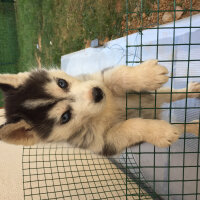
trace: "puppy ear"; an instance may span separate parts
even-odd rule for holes
[[[1,88],[3,92],[6,92],[16,89],[24,83],[29,76],[29,72],[23,72],[25,73],[11,74],[0,74],[0,90]]]
[[[23,120],[20,121],[15,123],[11,123],[5,124],[0,127],[0,140],[4,141],[8,143],[20,145],[33,145],[39,142],[39,137],[38,137],[36,132],[32,129],[30,125]]]

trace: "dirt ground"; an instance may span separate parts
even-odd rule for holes
[[[143,0],[142,5],[140,0],[139,2],[138,2],[135,9],[133,10],[129,10],[130,14],[128,14],[128,29],[130,29],[127,34],[138,32],[138,30],[152,27],[170,22],[188,17],[188,16],[193,15],[200,13],[200,0],[176,0],[176,4],[174,4],[174,0],[159,0],[159,5],[157,1],[150,0],[148,1]],[[126,14],[123,15],[123,20],[121,24],[122,26],[122,30],[126,30]]]

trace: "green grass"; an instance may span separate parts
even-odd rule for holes
[[[16,2],[16,10],[17,30],[19,48],[19,52],[20,56],[18,62],[18,70],[21,71],[25,71],[32,67],[37,66],[37,61],[36,63],[35,55],[37,48],[38,32],[40,31],[41,27],[40,18],[41,20],[41,1],[39,0],[29,1],[31,0],[20,0]]]
[[[37,57],[41,58],[41,62],[42,66],[49,67],[55,66],[59,67],[61,56],[79,50],[84,49],[87,41],[93,40],[97,38],[102,41],[106,38],[109,40],[115,39],[124,35],[121,24],[125,13],[125,0],[47,0],[43,1],[39,0],[17,0],[15,4],[17,31],[15,42],[9,42],[8,45],[3,48],[4,52],[9,51],[14,51],[9,53],[9,55],[15,56],[15,62],[17,59],[17,67],[15,64],[16,71],[26,71],[33,67],[37,67],[38,65],[36,58]],[[5,27],[5,20],[1,27],[5,33],[0,36],[8,40],[7,30]],[[136,1],[131,1],[130,6],[131,10],[140,3]],[[16,32],[16,26],[9,24],[9,31],[13,29],[13,33]],[[38,37],[41,37],[41,50],[37,49],[37,45],[39,41]],[[149,5],[147,0],[144,6],[148,10]],[[1,3],[0,5],[6,5],[9,3]],[[12,23],[15,23],[14,18],[12,18]],[[2,10],[0,10],[0,18],[2,14]],[[9,61],[14,60],[7,57]]]
[[[35,53],[41,58],[41,62],[44,67],[53,66],[60,66],[60,59],[62,55],[70,53],[85,48],[85,44],[87,40],[92,40],[97,38],[103,40],[107,37],[110,39],[114,39],[123,35],[121,28],[121,23],[122,17],[125,12],[125,0],[121,0],[122,8],[120,12],[116,11],[116,4],[117,0],[101,0],[97,1],[91,0],[62,0],[58,1],[54,0],[47,0],[43,1],[37,0],[16,0],[17,21],[18,39],[20,52],[20,56],[18,64],[18,68],[20,71],[24,71],[33,66],[37,66]],[[41,52],[36,48],[38,41],[38,35],[41,35]],[[51,40],[52,46],[50,43]]]
[[[0,2],[0,72],[3,73],[7,72],[11,73],[15,73],[16,71],[16,65],[19,54],[18,53],[18,45],[17,41],[15,17],[15,12],[13,3],[4,3]]]
[[[9,2],[4,3],[0,2],[0,73],[16,73],[17,71],[17,62],[19,55],[17,39],[17,34],[15,17],[15,13],[14,4]],[[4,106],[3,105],[2,99],[2,95],[0,92],[0,107]]]
[[[121,24],[125,13],[125,0],[47,0],[43,1],[39,0],[18,0],[14,3],[1,3],[0,6],[4,7],[4,11],[0,8],[0,18],[5,19],[0,21],[0,30],[3,34],[0,35],[1,39],[7,41],[3,46],[3,54],[1,51],[0,53],[8,62],[12,63],[17,61],[17,66],[16,64],[4,67],[0,66],[1,67],[0,71],[13,71],[9,69],[15,68],[16,71],[26,71],[39,65],[35,58],[40,57],[42,66],[49,67],[55,66],[59,67],[61,56],[79,50],[84,49],[87,41],[93,40],[97,38],[102,41],[106,38],[109,40],[115,39],[124,35]],[[155,0],[145,0],[143,3],[143,7],[146,13],[149,14],[150,6]],[[141,7],[139,1],[130,1],[129,8],[133,11],[136,6]],[[8,4],[12,5],[12,12],[13,14],[8,17],[5,8]],[[37,45],[39,41],[38,37],[41,37],[41,50],[37,49]],[[15,3],[16,19],[16,25],[15,22],[15,18],[14,5]],[[12,34],[13,40],[9,40]],[[5,22],[8,18],[10,22]]]
[[[102,41],[106,38],[110,40],[120,37],[124,35],[121,25],[125,11],[125,0],[58,0],[47,0],[43,1],[39,0],[17,0],[15,4],[17,31],[17,35],[14,42],[10,42],[6,47],[4,44],[4,52],[12,50],[9,54],[10,55],[16,56],[17,64],[15,67],[17,71],[26,71],[39,65],[36,60],[36,56],[40,58],[42,66],[49,67],[55,66],[59,67],[61,56],[85,48],[86,42],[97,38]],[[1,35],[8,40],[7,29],[5,31],[5,21],[1,27],[6,34]],[[41,50],[37,49],[38,39],[41,36]],[[16,26],[9,25],[10,29],[16,32]],[[120,1],[120,8],[117,9],[117,5]],[[9,3],[2,3],[0,4],[5,6]],[[13,17],[12,19],[12,23],[16,23]],[[0,16],[2,15],[2,11],[0,11]],[[8,58],[9,61],[13,60]]]

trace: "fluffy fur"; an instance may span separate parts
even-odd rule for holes
[[[184,129],[183,125],[176,126],[159,119],[161,109],[157,109],[156,115],[157,119],[155,119],[155,109],[132,109],[128,110],[129,119],[126,121],[126,113],[125,109],[126,105],[132,108],[155,108],[155,95],[152,91],[156,90],[159,92],[156,96],[156,108],[160,108],[163,103],[183,99],[186,97],[186,89],[174,89],[171,96],[171,88],[162,88],[161,86],[168,81],[167,70],[165,67],[158,65],[157,60],[149,60],[135,67],[121,66],[114,68],[107,69],[95,74],[76,77],[72,77],[59,70],[41,70],[16,74],[17,75],[5,74],[0,75],[0,87],[3,91],[5,99],[5,109],[7,122],[0,127],[0,139],[6,142],[15,144],[30,145],[38,143],[61,142],[66,142],[76,147],[84,148],[103,155],[112,155],[117,154],[124,150],[125,148],[141,142],[147,142],[159,147],[166,147],[177,140]],[[200,83],[190,83],[188,87],[188,91],[187,98],[193,98],[200,97]],[[185,131],[198,135],[199,129],[198,120],[196,124],[188,124]],[[126,92],[135,91],[126,103]],[[138,93],[143,91],[147,91],[143,94]],[[141,94],[141,103],[139,100]],[[138,117],[140,113],[141,118]]]

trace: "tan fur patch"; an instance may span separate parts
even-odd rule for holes
[[[0,139],[4,141],[12,144],[25,145],[32,145],[38,143],[40,140],[37,135],[33,130],[30,130],[30,125],[28,124],[23,120],[20,121],[16,123],[8,124],[7,124],[3,126],[0,130]]]

